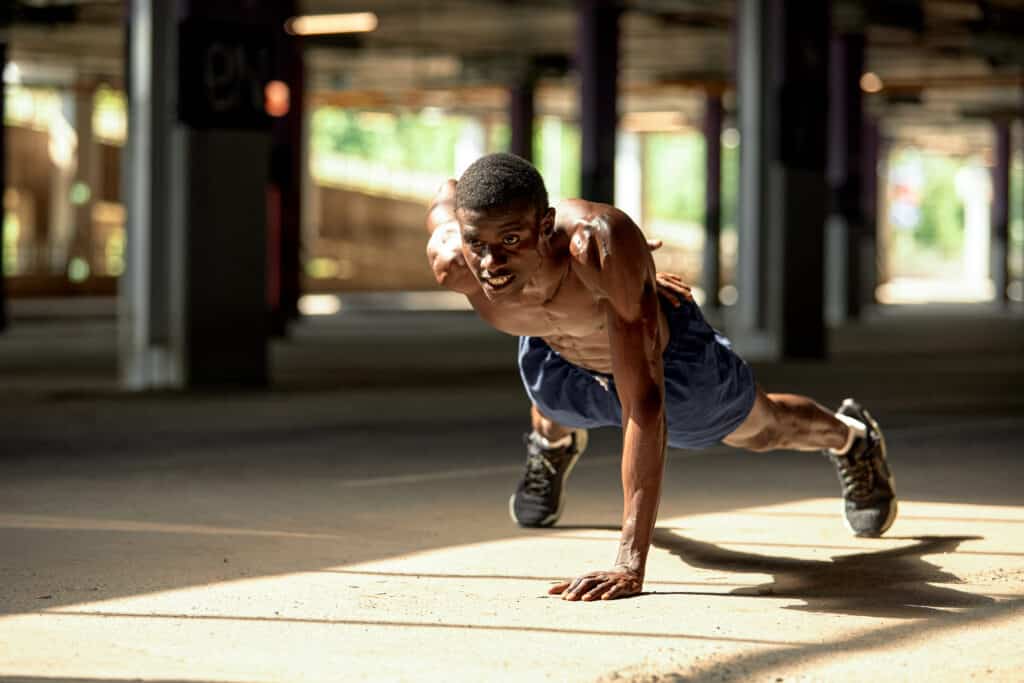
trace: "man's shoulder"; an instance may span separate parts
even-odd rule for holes
[[[580,199],[564,199],[556,206],[556,226],[566,229],[575,228],[599,218],[624,214],[612,205]]]
[[[569,249],[575,261],[596,266],[603,263],[606,257],[615,251],[633,251],[634,242],[646,244],[640,230],[626,214],[612,205],[578,199],[568,199],[560,203],[556,209],[556,227],[569,237]]]

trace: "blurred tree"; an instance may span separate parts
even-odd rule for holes
[[[464,124],[464,118],[445,115],[426,110],[419,112],[372,112],[322,106],[313,113],[312,152],[345,155],[405,170],[419,171],[450,175],[454,168],[454,148]]]
[[[924,247],[937,250],[945,257],[953,257],[962,249],[964,232],[964,212],[963,205],[956,192],[955,181],[956,174],[964,166],[961,161],[939,155],[926,155],[923,166],[924,170],[924,184],[922,190],[920,210],[920,220],[914,233],[915,242]]]
[[[643,171],[646,186],[647,210],[650,219],[694,223],[703,222],[705,173],[704,164],[704,141],[701,135],[694,133],[681,134],[673,133],[653,133],[645,136],[645,167]]]

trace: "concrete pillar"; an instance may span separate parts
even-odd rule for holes
[[[722,211],[721,202],[721,141],[723,118],[723,106],[721,94],[708,92],[706,96],[703,129],[705,144],[705,236],[702,273],[703,277],[702,284],[706,292],[705,307],[712,310],[720,307],[719,294],[721,287],[721,256],[720,252]]]
[[[320,234],[321,228],[321,221],[322,201],[320,191],[312,172],[312,112],[311,108],[307,107],[303,113],[302,142],[301,149],[302,153],[301,168],[302,187],[301,191],[302,205],[301,215],[302,229],[301,242],[311,249]]]
[[[508,118],[510,129],[510,142],[509,151],[529,161],[533,162],[533,148],[535,105],[535,79],[531,76],[526,76],[509,88]]]
[[[4,272],[5,257],[4,250],[4,225],[6,213],[4,209],[4,198],[6,190],[6,127],[3,123],[5,119],[6,85],[2,77],[7,64],[7,46],[5,34],[0,34],[0,332],[4,331],[8,325],[6,297],[6,280]]]
[[[863,229],[860,258],[861,272],[860,282],[861,288],[860,300],[862,305],[876,303],[876,292],[879,282],[879,240],[878,236],[879,222],[879,168],[881,145],[881,140],[878,122],[868,116],[864,116],[861,159],[862,165],[862,203]]]
[[[74,125],[76,105],[76,98],[72,92],[65,91],[60,94],[61,109],[60,116],[54,119],[50,124],[48,150],[50,161],[49,213],[46,234],[47,253],[46,266],[51,273],[67,275],[70,260],[74,218],[70,197],[70,192],[75,173],[75,160],[77,137]]]
[[[892,228],[890,220],[890,199],[887,193],[890,176],[890,159],[893,140],[887,137],[882,126],[878,125],[875,129],[877,136],[877,185],[878,191],[875,197],[877,223],[875,248],[876,286],[887,283],[891,280],[891,266],[890,262],[892,235]]]
[[[740,131],[742,135],[738,283],[738,303],[733,309],[730,330],[737,347],[747,355],[771,358],[823,358],[827,352],[822,298],[824,287],[823,257],[827,194],[825,174],[830,3],[800,3],[782,0],[738,0],[738,17],[741,37],[738,82]]]
[[[579,113],[581,124],[581,198],[606,203],[614,202],[615,141],[617,125],[617,86],[619,47],[618,23],[620,10],[612,0],[578,0],[579,23],[576,61],[580,79]]]
[[[994,122],[994,135],[992,175],[991,244],[991,273],[996,301],[1003,305],[1008,304],[1009,266],[1009,217],[1011,142],[1011,119],[1001,119]]]
[[[305,158],[303,126],[305,122],[305,73],[301,39],[284,32],[285,20],[299,13],[296,1],[279,1],[272,3],[277,56],[273,77],[288,85],[288,113],[274,119],[272,131],[273,140],[271,154],[268,235],[268,303],[271,332],[278,336],[285,336],[289,322],[298,317],[298,300],[300,295],[302,224],[304,173],[302,165]]]
[[[74,127],[77,139],[74,173],[70,189],[71,209],[71,231],[69,253],[70,259],[80,259],[89,266],[90,272],[94,272],[95,266],[92,256],[95,251],[92,217],[94,203],[99,184],[99,157],[93,129],[95,86],[91,81],[77,81],[74,86],[73,94],[74,108]]]
[[[828,176],[831,198],[827,240],[827,305],[829,321],[833,324],[860,317],[862,288],[861,279],[864,232],[863,199],[863,163],[861,157],[863,129],[863,101],[860,79],[864,71],[865,39],[863,33],[841,33],[832,37],[829,84],[829,143]]]
[[[262,8],[251,2],[135,0],[130,6],[128,41],[129,140],[126,146],[127,260],[121,291],[122,381],[128,389],[179,388],[218,385],[265,385],[268,378],[267,358],[266,233],[268,169],[270,154],[269,122],[264,107],[264,88],[272,61],[272,27]]]

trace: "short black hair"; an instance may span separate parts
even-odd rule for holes
[[[534,206],[540,214],[548,209],[548,195],[541,175],[531,163],[520,157],[509,153],[494,153],[483,156],[471,164],[462,175],[457,184],[455,202],[456,209],[462,208],[474,211],[484,212],[503,209],[518,205]]]

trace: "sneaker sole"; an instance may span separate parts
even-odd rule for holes
[[[841,510],[846,528],[856,537],[863,538],[874,538],[882,536],[892,525],[897,515],[898,509],[898,502],[895,497],[890,501],[889,510],[885,524],[882,529],[876,533],[858,532],[851,526],[845,515],[845,506]]]
[[[588,431],[584,429],[575,430],[579,447],[577,454],[570,462],[562,477],[561,496],[557,510],[537,524],[524,525],[515,516],[514,507],[515,493],[509,499],[509,515],[513,522],[524,528],[531,528],[548,527],[554,525],[560,517],[564,508],[567,490],[567,481],[578,460],[586,450],[588,443]]]
[[[883,457],[889,475],[886,480],[894,496],[890,502],[885,524],[877,533],[860,533],[853,529],[845,515],[845,505],[842,510],[844,522],[849,531],[856,537],[877,537],[883,535],[894,523],[898,510],[898,501],[895,495],[895,478],[888,464],[887,453],[887,446],[884,435],[878,424],[866,409],[860,407],[858,418],[865,422],[878,434],[882,449]],[[848,399],[843,402],[840,411],[848,405]]]

